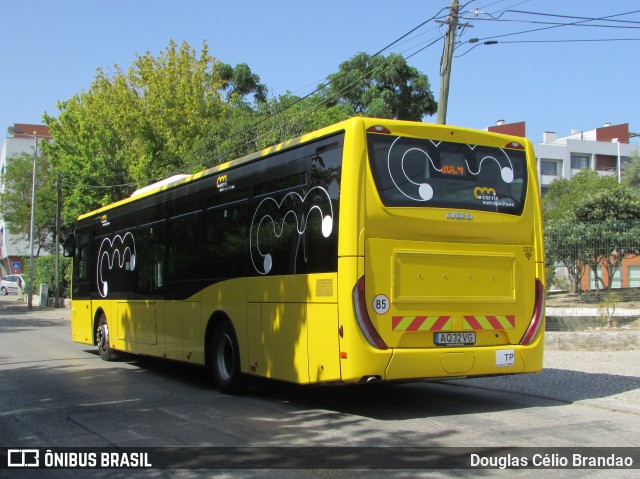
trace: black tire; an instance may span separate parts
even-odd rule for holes
[[[3,286],[0,291],[2,295],[6,296],[7,294],[8,296],[8,291],[6,287]]]
[[[110,347],[109,334],[109,329],[107,319],[103,312],[99,318],[98,325],[96,331],[96,344],[98,347],[99,354],[101,358],[105,361],[111,361],[116,359],[116,354],[114,350]]]
[[[210,366],[214,382],[220,391],[226,394],[238,394],[247,390],[247,377],[241,373],[240,357],[237,339],[234,329],[230,322],[225,320],[218,323],[214,329],[210,351]]]

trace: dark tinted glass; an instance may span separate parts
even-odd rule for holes
[[[374,134],[368,134],[368,150],[371,167],[378,192],[385,206],[422,207],[443,207],[495,212],[519,215],[522,211],[525,199],[527,179],[525,151],[476,145]]]

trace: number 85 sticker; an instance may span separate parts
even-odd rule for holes
[[[372,303],[372,306],[375,312],[380,315],[384,314],[388,312],[390,307],[390,302],[388,298],[384,294],[380,294],[375,296]]]

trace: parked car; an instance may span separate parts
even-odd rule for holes
[[[16,275],[10,275],[4,278],[0,283],[0,293],[5,296],[11,293],[21,294],[24,288],[25,283],[22,274],[18,274]]]

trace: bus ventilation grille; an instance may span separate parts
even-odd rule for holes
[[[331,279],[320,279],[316,281],[316,297],[330,297],[334,295],[333,280]]]

